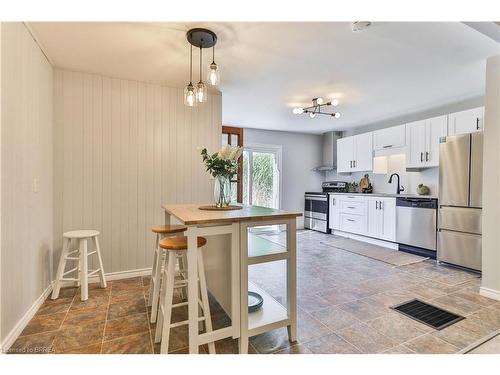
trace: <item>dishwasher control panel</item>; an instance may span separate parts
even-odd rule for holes
[[[438,207],[438,203],[437,199],[433,198],[404,198],[398,197],[396,200],[396,206],[405,207],[426,208],[433,209],[437,209]]]

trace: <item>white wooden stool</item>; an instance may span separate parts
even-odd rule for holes
[[[188,305],[188,301],[179,303],[173,304],[173,292],[175,288],[184,288],[191,281],[184,277],[178,281],[175,280],[175,269],[176,261],[181,260],[187,249],[187,237],[183,236],[181,237],[168,237],[160,240],[159,246],[167,251],[166,265],[164,269],[164,274],[162,278],[158,320],[157,322],[155,336],[155,343],[161,342],[161,349],[160,351],[163,355],[168,353],[170,330],[172,328],[188,324],[188,320],[171,323],[172,309],[175,308]],[[197,258],[198,278],[195,282],[199,282],[200,299],[198,299],[201,314],[198,321],[204,323],[205,332],[212,332],[212,324],[208,296],[202,251],[202,247],[206,244],[207,240],[203,237],[197,237],[198,254]],[[186,263],[178,265],[180,274],[187,275]],[[215,354],[215,345],[212,341],[208,346],[210,354]]]
[[[105,280],[103,264],[98,239],[99,231],[93,230],[77,230],[63,233],[63,247],[59,263],[56,277],[56,281],[51,298],[54,299],[58,298],[59,293],[62,281],[72,281],[81,286],[81,300],[84,301],[88,299],[88,277],[98,273],[100,278],[100,283],[102,288],[106,288],[107,285]],[[99,268],[89,272],[88,267],[88,256],[97,254]],[[78,265],[65,272],[67,260],[78,261]],[[88,240],[94,241],[95,250],[88,254]],[[71,240],[78,240],[78,249],[70,250]],[[72,278],[64,276],[77,271],[77,277]]]
[[[159,246],[160,240],[166,237],[174,235],[181,235],[188,228],[180,225],[164,225],[162,226],[157,226],[152,228],[152,232],[156,234],[155,248],[149,292],[148,301],[148,306],[152,306],[150,319],[151,323],[155,323],[157,319],[157,315],[162,274],[163,270],[162,269],[165,263],[166,250],[163,249]],[[179,267],[184,267],[185,261],[185,257],[179,260]]]

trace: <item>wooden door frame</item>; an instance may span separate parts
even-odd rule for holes
[[[232,146],[236,146],[231,144],[231,135],[238,135],[238,142],[237,146],[244,148],[243,147],[243,143],[244,129],[242,128],[231,126],[222,126],[222,134],[228,134],[228,144]],[[243,201],[243,178],[242,174],[243,172],[243,156],[240,156],[238,163],[238,177],[236,181],[230,180],[237,183],[237,202],[242,203]]]

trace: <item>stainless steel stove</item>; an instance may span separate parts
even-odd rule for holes
[[[306,192],[305,195],[304,222],[304,226],[306,229],[310,229],[325,233],[330,233],[328,222],[329,212],[329,204],[328,193],[333,192],[345,192],[347,187],[347,183],[343,181],[328,181],[322,183],[322,192]]]

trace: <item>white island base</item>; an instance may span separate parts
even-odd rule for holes
[[[188,283],[189,354],[197,354],[200,345],[230,337],[239,339],[239,349],[242,354],[248,353],[248,341],[249,337],[280,327],[287,327],[290,342],[296,341],[297,335],[296,282],[296,217],[301,216],[300,212],[290,212],[254,206],[244,206],[242,210],[228,211],[203,211],[198,209],[199,205],[187,204],[183,205],[164,205],[166,226],[171,223],[172,218],[188,227],[186,234],[188,241],[187,259],[188,263],[188,280],[196,279],[196,268],[189,265],[196,264],[196,237],[205,236],[208,241],[204,254],[205,270],[207,278],[208,289],[231,319],[231,325],[211,332],[199,333],[197,295],[198,297],[198,283]],[[262,289],[248,282],[248,265],[277,261],[286,261],[286,306],[282,305]],[[286,227],[286,247],[270,241],[257,239],[249,233],[249,228],[269,225],[280,225]],[[249,290],[258,292],[265,300],[261,309],[249,314],[247,304]]]

